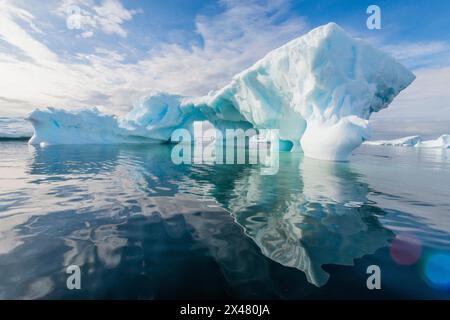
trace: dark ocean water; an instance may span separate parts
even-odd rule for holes
[[[281,153],[279,174],[264,177],[257,165],[174,165],[170,159],[171,145],[131,146],[58,146],[36,149],[23,141],[2,141],[0,145],[0,298],[92,299],[97,298],[156,299],[189,298],[265,298],[288,299],[333,298],[392,298],[449,299],[450,292],[450,150],[363,146],[354,152],[351,163],[337,163],[306,159],[301,154]],[[66,267],[77,264],[81,271],[81,290],[68,290]],[[366,284],[367,268],[372,265],[380,266],[381,290],[369,290]]]

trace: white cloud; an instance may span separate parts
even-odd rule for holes
[[[34,20],[34,16],[26,10],[23,10],[11,5],[6,1],[0,1],[0,39],[6,42],[20,50],[27,53],[28,57],[35,59],[52,60],[56,60],[56,55],[52,52],[43,44],[33,38],[24,28],[19,25],[18,20],[29,24],[35,32],[42,32],[36,28],[33,22]]]
[[[403,63],[411,67],[419,67],[425,65],[440,65],[444,60],[444,64],[450,62],[450,43],[443,41],[423,41],[421,42],[405,42],[381,46],[382,50],[390,54]],[[448,57],[448,59],[441,59],[444,55]]]
[[[92,31],[85,31],[81,33],[81,36],[84,38],[90,38],[94,36],[94,32]]]
[[[431,54],[439,53],[450,50],[450,46],[448,43],[441,41],[432,41],[430,42],[403,43],[392,45],[387,45],[383,47],[383,50],[390,53],[395,57],[399,59],[408,59],[427,56]]]
[[[91,54],[73,54],[73,58],[68,62],[63,61],[44,44],[36,40],[31,33],[26,32],[16,21],[19,17],[12,12],[1,20],[9,26],[0,30],[0,37],[4,37],[7,42],[19,48],[33,60],[27,61],[12,54],[0,53],[0,69],[9,82],[0,82],[0,114],[16,114],[30,111],[32,106],[37,107],[54,106],[72,108],[93,105],[103,105],[112,112],[117,113],[129,109],[135,99],[152,89],[169,91],[189,95],[206,94],[209,90],[219,88],[228,82],[234,74],[249,66],[271,50],[305,32],[305,23],[302,18],[288,16],[289,5],[281,1],[269,1],[262,3],[228,1],[222,1],[223,13],[213,16],[198,16],[196,20],[196,31],[202,40],[202,45],[193,45],[189,47],[167,43],[151,51],[146,58],[132,64],[124,62],[124,56],[114,51],[97,49]],[[116,11],[120,7],[105,5],[105,11],[97,10],[96,14],[104,15],[106,11],[115,13],[117,23],[107,27],[112,32],[119,32],[116,28],[120,19],[127,19]],[[285,18],[283,23],[278,23],[281,15]],[[91,0],[78,0],[84,2]]]
[[[83,31],[81,35],[85,38],[92,37],[96,29],[100,29],[107,34],[116,34],[122,37],[127,37],[127,32],[122,25],[127,21],[132,20],[133,16],[141,11],[135,10],[129,10],[123,7],[122,3],[118,0],[103,0],[101,4],[97,6],[95,0],[63,0],[60,6],[58,6],[57,13],[65,19],[75,19],[71,22]]]
[[[306,25],[302,18],[289,18],[282,24],[276,23],[280,15],[285,13],[289,6],[284,2],[274,2],[268,1],[263,4],[254,2],[222,1],[225,11],[217,16],[198,16],[196,20],[197,33],[201,36],[203,45],[184,48],[178,45],[170,44],[163,45],[156,51],[151,52],[151,56],[137,65],[139,69],[150,70],[154,78],[152,85],[170,91],[190,95],[206,94],[210,89],[216,89],[226,84],[234,74],[251,65],[271,50],[304,33]]]
[[[127,37],[127,32],[122,28],[122,24],[126,21],[131,20],[134,14],[138,13],[135,11],[126,10],[118,0],[104,0],[102,6],[95,6],[94,9],[96,13],[96,18],[103,31],[108,34],[117,34],[123,37]]]

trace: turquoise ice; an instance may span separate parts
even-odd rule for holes
[[[122,118],[104,115],[96,110],[83,110],[72,112],[57,109],[35,110],[28,117],[36,129],[30,144],[110,143],[129,143],[168,142],[174,129],[183,128],[191,129],[194,121],[209,120],[219,131],[231,128],[279,129],[281,140],[291,141],[292,151],[301,150],[309,157],[327,160],[348,160],[351,152],[370,136],[369,118],[372,113],[387,107],[399,92],[406,88],[415,78],[413,74],[394,59],[363,41],[352,37],[333,22],[317,28],[271,52],[248,69],[234,76],[230,83],[222,89],[201,97],[186,97],[160,92],[154,92],[138,101],[130,113]]]

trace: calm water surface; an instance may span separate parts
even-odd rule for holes
[[[171,145],[135,146],[62,146],[35,148],[22,141],[0,141],[0,298],[52,299],[91,298],[163,299],[180,298],[279,298],[283,299],[316,298],[450,298],[450,150],[422,150],[410,148],[363,146],[355,151],[351,163],[336,163],[307,159],[300,154],[280,153],[280,171],[274,176],[261,176],[258,165],[175,165],[170,161]],[[82,267],[82,290],[68,290],[66,269],[70,264]],[[382,290],[367,290],[367,267],[371,265],[379,265]]]

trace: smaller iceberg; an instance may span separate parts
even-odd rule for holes
[[[366,141],[365,144],[370,145],[375,145],[396,146],[414,146],[421,141],[421,137],[417,135],[413,135],[415,136],[409,136],[401,138],[390,140],[384,140]]]
[[[145,137],[137,137],[126,129],[119,126],[117,117],[103,114],[96,108],[73,111],[69,111],[61,109],[48,108],[43,110],[35,110],[29,114],[27,119],[31,122],[34,127],[34,134],[29,142],[30,144],[44,146],[48,145],[69,144],[108,144],[133,143],[145,142]]]
[[[445,149],[450,148],[450,136],[449,134],[446,134],[442,135],[438,138],[434,140],[427,140],[419,142],[416,146],[416,147],[429,148],[440,148]]]
[[[411,136],[390,140],[384,140],[366,141],[365,144],[370,145],[396,146],[410,147],[427,148],[436,148],[445,149],[450,148],[450,134],[445,134],[434,140],[424,140],[421,136],[417,135]]]

